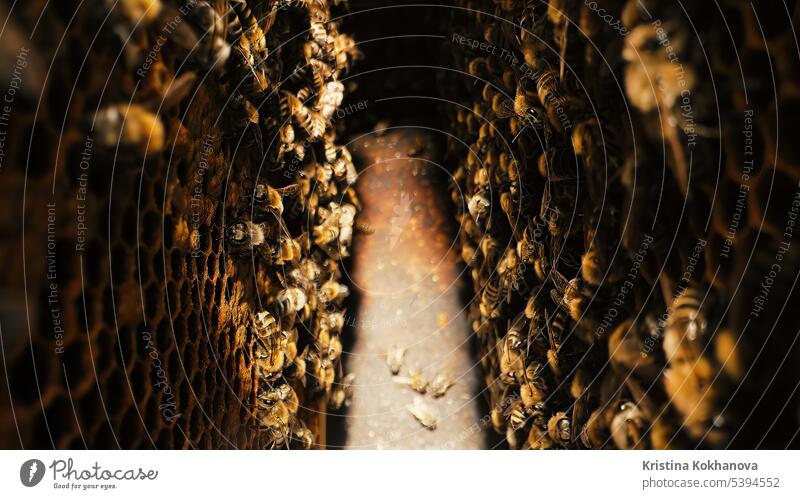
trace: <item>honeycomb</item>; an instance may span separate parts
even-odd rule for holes
[[[790,312],[799,300],[793,284],[800,268],[793,227],[800,201],[796,144],[786,133],[797,125],[797,63],[791,30],[796,23],[796,1],[785,11],[765,2],[709,4],[623,0],[525,2],[469,1],[447,11],[442,29],[450,41],[439,83],[455,103],[441,106],[454,135],[449,148],[453,165],[452,197],[458,209],[462,257],[469,268],[474,294],[469,316],[479,344],[493,426],[511,448],[781,448],[797,445],[798,412],[797,317]]]
[[[0,248],[9,268],[0,278],[3,373],[2,448],[245,448],[325,446],[325,409],[341,373],[337,321],[347,289],[337,282],[347,251],[357,199],[349,186],[355,181],[347,150],[337,145],[331,119],[342,99],[340,77],[357,55],[349,38],[339,34],[326,2],[148,1],[66,1],[1,6],[10,19],[3,37],[3,62],[14,97],[4,145],[2,193],[8,201],[0,222],[7,243]],[[247,226],[251,238],[280,226],[281,233],[266,242],[253,239],[243,250],[233,232]],[[281,331],[266,341],[256,329],[265,319],[275,321]],[[278,366],[262,367],[276,355],[283,360]],[[317,272],[300,285],[305,270]]]

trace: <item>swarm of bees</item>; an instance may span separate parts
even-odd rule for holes
[[[763,74],[754,65],[738,68],[719,47],[705,53],[702,47],[730,45],[722,15],[742,23],[734,41],[755,59],[768,48],[759,40],[753,12],[729,1],[719,13],[698,4],[684,13],[672,2],[608,0],[596,2],[515,2],[463,0],[463,11],[448,18],[447,31],[484,43],[490,49],[453,44],[451,64],[459,75],[441,75],[441,85],[460,106],[442,106],[454,131],[449,153],[453,163],[452,196],[458,208],[461,254],[470,274],[475,297],[469,311],[485,372],[491,423],[512,448],[708,448],[755,445],[760,438],[785,446],[771,426],[779,419],[785,428],[798,428],[796,414],[758,396],[777,372],[791,380],[770,390],[795,408],[798,400],[787,387],[798,381],[798,368],[781,369],[753,359],[762,346],[777,359],[796,351],[792,334],[769,334],[775,320],[796,332],[797,319],[782,317],[777,303],[765,325],[754,322],[761,308],[757,287],[771,274],[765,262],[780,263],[785,273],[773,272],[781,303],[798,298],[789,292],[799,269],[795,256],[785,268],[779,246],[786,236],[763,226],[785,227],[797,186],[797,169],[788,166],[789,148],[778,161],[768,161],[762,150],[739,137],[753,114],[763,117],[762,143],[778,139],[765,123],[776,116],[768,96],[754,112],[752,83],[759,87]],[[769,175],[792,178],[791,188],[779,189],[781,210],[766,210],[767,198],[744,194],[744,211],[758,214],[740,222],[734,206],[742,184],[756,191]],[[786,95],[796,91],[796,62],[777,70]],[[686,16],[704,21],[699,36],[686,31]],[[725,83],[709,75],[709,63],[729,79]],[[754,378],[745,374],[752,366],[763,371]],[[758,233],[769,242],[754,244],[753,236]],[[739,281],[750,289],[735,292]],[[603,7],[605,18],[590,9]]]
[[[257,386],[254,418],[266,448],[308,448],[316,442],[298,413],[300,399],[305,404],[322,399],[334,410],[346,405],[352,391],[352,377],[343,377],[341,360],[342,344],[340,337],[346,321],[342,303],[350,291],[341,281],[340,259],[347,257],[360,204],[353,188],[357,175],[348,149],[337,144],[331,121],[343,98],[344,84],[338,79],[358,55],[352,38],[338,32],[325,1],[287,2],[229,0],[229,10],[223,14],[228,21],[227,31],[221,34],[232,47],[223,77],[226,91],[233,105],[223,109],[229,146],[263,158],[255,170],[246,172],[252,178],[238,206],[232,207],[225,231],[227,250],[240,264],[253,265],[267,276],[261,309],[254,310],[249,328]]]

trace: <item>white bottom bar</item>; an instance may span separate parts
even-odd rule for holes
[[[339,452],[171,451],[1,451],[0,456],[0,489],[3,497],[83,497],[88,494],[106,497],[141,497],[144,493],[166,498],[173,494],[234,498],[241,494],[256,494],[260,497],[401,497],[405,498],[444,496],[494,499],[511,494],[521,497],[542,497],[547,494],[562,498],[584,493],[597,497],[682,497],[800,497],[798,470],[800,453],[793,451],[704,451],[668,452],[583,451],[567,452],[453,451]],[[26,488],[31,479],[39,483]],[[32,468],[31,460],[40,460]]]

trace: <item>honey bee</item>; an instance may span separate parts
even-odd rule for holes
[[[318,282],[322,274],[322,270],[319,264],[311,258],[304,258],[296,268],[292,272],[292,277],[300,282],[305,283],[303,287],[307,289],[314,283]]]
[[[422,370],[418,368],[411,368],[408,376],[396,377],[392,380],[396,383],[408,385],[412,389],[417,392],[422,394],[426,393],[428,386],[428,381],[424,376]]]
[[[329,140],[325,140],[324,143],[323,148],[325,160],[329,163],[333,162],[339,157],[340,147],[336,145],[333,141]]]
[[[705,339],[708,322],[703,306],[706,295],[696,288],[689,288],[675,298],[664,332],[663,349],[669,364],[663,375],[664,385],[672,404],[684,417],[684,424],[689,433],[695,438],[702,437],[706,432],[712,430],[709,426],[717,415],[717,402],[720,398],[723,381],[718,375],[718,369],[714,362],[705,354]]]
[[[299,408],[299,399],[294,389],[288,384],[283,383],[276,386],[270,386],[269,391],[275,393],[280,401],[284,404],[291,415],[296,415]]]
[[[344,94],[344,86],[341,82],[333,80],[326,83],[319,93],[316,106],[324,120],[330,120],[342,102]]]
[[[266,223],[254,223],[247,220],[237,220],[226,228],[225,233],[225,237],[230,252],[234,255],[239,255],[257,250],[259,254],[271,262],[278,256],[278,248],[274,243],[280,240],[283,235],[280,226]]]
[[[488,234],[483,234],[479,246],[483,257],[484,265],[488,269],[495,269],[503,253],[497,240]]]
[[[670,65],[669,54],[658,41],[656,27],[649,24],[641,24],[631,30],[626,39],[623,57],[628,63],[625,76],[626,92],[632,104],[643,111],[649,111],[659,106],[663,108],[661,112],[670,113],[683,88],[692,88],[694,81],[694,73],[689,65],[682,69],[681,73],[677,73]],[[670,51],[681,53],[686,43],[685,38],[673,23],[663,28],[670,32]]]
[[[514,99],[510,107],[511,115],[514,116],[522,122],[522,128],[515,133],[515,138],[519,136],[525,129],[537,129],[542,127],[541,113],[533,103],[532,100],[535,94],[526,88],[526,81],[520,81],[517,85]]]
[[[571,421],[565,412],[557,412],[550,417],[547,426],[547,433],[553,442],[564,447],[568,446],[571,442]]]
[[[266,53],[266,38],[250,8],[246,0],[229,0],[229,3],[245,33],[252,47],[253,47],[261,53]]]
[[[338,242],[340,234],[340,228],[338,222],[331,220],[327,220],[319,225],[313,227],[314,243],[320,246],[324,246],[336,242]]]
[[[430,382],[428,386],[428,391],[433,397],[438,398],[445,395],[449,389],[455,382],[449,375],[442,373],[438,373]]]
[[[291,442],[290,447],[294,449],[307,450],[312,448],[315,443],[315,438],[313,432],[312,432],[298,421],[291,433]]]
[[[311,21],[309,29],[309,34],[310,38],[314,41],[320,46],[326,46],[328,42],[328,34],[324,24],[321,22],[317,22]]]
[[[123,15],[131,24],[145,24],[154,20],[157,18],[163,7],[160,0],[122,0],[113,3],[112,8],[119,9],[119,14]],[[105,3],[112,3],[108,1]]]
[[[528,410],[533,410],[537,405],[541,403],[546,396],[545,386],[542,376],[542,366],[537,362],[533,362],[526,367],[523,372],[523,376],[520,385],[520,397],[524,407]]]
[[[325,310],[325,311],[320,310],[317,315],[320,332],[325,331],[329,333],[337,334],[341,332],[345,323],[345,315],[343,311],[337,311],[339,312]]]
[[[211,4],[205,0],[200,0],[194,7],[191,12],[191,16],[196,26],[202,31],[203,35],[198,42],[199,46],[197,51],[201,56],[203,65],[207,70],[212,70],[223,66],[230,55],[231,47],[222,36],[226,30],[225,21]]]
[[[547,431],[544,431],[536,425],[532,425],[528,435],[527,443],[532,450],[546,450],[552,448],[554,444],[549,436]]]
[[[326,127],[326,121],[322,115],[318,112],[308,108],[296,95],[284,90],[280,102],[282,114],[285,120],[291,119],[307,133],[312,141],[323,137]]]
[[[239,92],[260,106],[264,102],[273,83],[268,78],[264,68],[266,67],[263,60],[257,52],[253,51],[248,37],[244,36],[233,46],[229,55],[228,67],[231,69],[223,75],[222,81],[226,86],[231,94]]]
[[[561,307],[576,321],[583,319],[586,311],[586,304],[593,298],[590,291],[587,291],[578,277],[568,280],[559,272],[555,269],[551,269],[548,275],[554,287],[550,292],[551,300],[557,305]]]
[[[471,267],[475,267],[479,263],[478,259],[479,255],[478,250],[467,241],[462,241],[461,255],[462,259],[467,266]]]
[[[256,183],[253,189],[251,197],[254,209],[254,215],[261,220],[266,214],[281,216],[284,210],[283,199],[283,193],[281,189],[276,189],[265,183]],[[294,185],[289,187],[293,189]]]
[[[287,122],[280,127],[279,132],[280,146],[278,152],[279,159],[281,158],[288,152],[294,149],[296,145],[296,137],[295,130],[291,123]]]
[[[160,0],[102,0],[101,8],[92,18],[101,29],[105,28],[110,29],[109,35],[122,46],[122,50],[127,57],[132,45],[131,39],[137,29],[141,29],[150,25],[159,19],[163,14],[165,7]],[[130,60],[142,59],[140,55],[136,55],[136,59],[130,56]]]
[[[314,40],[310,39],[304,43],[303,48],[303,52],[306,62],[310,61],[314,59],[320,60],[325,59],[327,55],[321,46]]]
[[[349,71],[349,67],[350,61],[354,61],[360,59],[362,56],[361,52],[359,51],[353,38],[347,35],[340,33],[334,37],[333,44],[333,57],[336,68],[341,71]]]
[[[283,397],[279,390],[268,390],[258,394],[257,397],[255,416],[260,429],[266,430],[272,438],[272,445],[277,444],[282,445],[288,438],[291,414],[288,408],[282,399]]]
[[[479,306],[482,316],[486,318],[495,318],[499,317],[500,299],[501,290],[500,289],[497,276],[488,280],[482,290]]]
[[[278,322],[268,311],[260,311],[255,314],[251,323],[251,330],[258,339],[265,341],[269,338],[281,332],[280,324]]]
[[[292,286],[282,289],[276,296],[275,304],[280,316],[285,317],[292,315],[301,311],[306,307],[307,297],[302,288]]]
[[[355,373],[348,373],[341,381],[336,383],[328,406],[333,410],[339,410],[343,407],[349,406],[353,395],[353,387],[356,377]]]
[[[509,323],[508,331],[503,339],[501,351],[500,366],[500,380],[507,384],[513,384],[524,377],[524,367],[525,355],[522,347],[526,343],[525,332],[527,324],[527,319],[522,312],[513,321]]]
[[[619,236],[616,222],[619,218],[619,212],[612,207],[603,215],[597,208],[589,219],[590,226],[587,232],[587,249],[582,258],[581,265],[581,275],[586,282],[594,286],[599,286],[606,282],[612,284],[618,281],[623,275],[624,270],[619,270],[619,266],[613,265],[613,257],[608,253],[613,249],[613,245],[619,241]]]
[[[682,65],[680,72],[674,69],[674,57],[684,51],[686,44],[686,35],[673,23],[667,23],[658,28],[647,23],[643,23],[631,30],[626,37],[626,45],[623,51],[623,57],[627,63],[625,70],[625,88],[629,101],[642,112],[647,113],[657,112],[660,130],[672,156],[672,160],[669,164],[683,194],[687,194],[689,179],[689,167],[688,152],[684,150],[678,130],[684,128],[685,120],[677,105],[683,92],[690,92],[695,85],[696,76],[691,64]],[[658,29],[662,29],[669,33],[669,49],[664,49],[658,38]]]
[[[539,248],[542,244],[543,229],[544,225],[538,217],[534,216],[528,222],[525,228],[523,229],[521,238],[517,241],[517,254],[521,262],[527,264],[532,264],[536,262],[539,252]],[[539,279],[544,280],[544,278]]]
[[[228,8],[226,17],[227,25],[226,40],[232,45],[238,44],[243,35],[243,30],[235,11],[233,8]]]
[[[520,274],[520,266],[515,248],[512,246],[507,249],[503,257],[498,264],[497,269],[500,279],[500,288],[505,291],[505,301],[511,301],[512,291],[520,289],[520,284],[523,280]]]
[[[347,256],[346,248],[351,244],[355,221],[356,209],[354,206],[348,203],[343,203],[338,209],[339,236],[338,241],[342,248],[342,256]]]
[[[623,372],[631,372],[645,380],[653,380],[660,374],[662,366],[656,360],[654,355],[643,355],[647,346],[640,333],[640,327],[631,318],[619,324],[608,339],[609,359],[613,367]]]
[[[539,73],[536,85],[537,94],[542,105],[549,110],[552,106],[559,106],[563,105],[563,99],[560,94],[559,83],[559,74],[554,70],[548,69]]]
[[[332,279],[325,282],[320,288],[319,294],[320,300],[323,304],[338,303],[343,299],[349,295],[349,291],[346,285],[341,284],[335,280]]]
[[[605,418],[605,407],[600,407],[592,412],[587,419],[581,432],[580,439],[584,446],[591,449],[600,449],[604,447],[609,438]]]
[[[308,354],[309,347],[308,344],[300,354],[296,356],[292,364],[283,373],[286,379],[299,381],[304,387],[306,383],[306,371],[307,369],[306,358]]]
[[[468,210],[473,219],[478,223],[485,217],[487,216],[491,205],[489,198],[484,193],[477,193],[471,197],[468,203]]]
[[[353,185],[357,180],[358,174],[352,161],[352,158],[346,148],[342,148],[338,157],[333,161],[332,166],[334,177],[338,180],[344,180],[345,184],[349,186]]]
[[[259,423],[255,429],[259,437],[259,442],[264,442],[261,446],[262,450],[286,449],[290,449],[290,430],[289,425],[285,426],[267,426]]]
[[[308,370],[308,375],[312,382],[312,388],[317,392],[322,392],[329,393],[333,385],[335,378],[335,372],[333,362],[325,355],[320,355],[310,350],[306,359]]]
[[[166,131],[160,118],[155,114],[144,107],[136,104],[125,105],[119,104],[105,107],[99,110],[94,118],[93,129],[95,139],[100,146],[110,150],[117,147],[123,152],[128,152],[142,158],[159,153],[163,150],[166,139]]]
[[[331,334],[326,345],[320,345],[322,350],[327,356],[331,361],[336,361],[341,356],[343,348],[340,337],[335,334]]]
[[[508,426],[513,430],[518,430],[524,427],[528,421],[528,417],[524,405],[521,400],[517,399],[512,402],[504,411],[504,415],[508,423]]]
[[[427,429],[432,431],[437,428],[438,420],[438,413],[425,403],[421,397],[415,397],[413,404],[409,404],[407,408],[409,411],[420,424]]]
[[[616,447],[623,450],[634,449],[641,449],[645,448],[644,435],[648,429],[647,423],[641,410],[633,403],[628,401],[620,404],[619,409],[612,419],[610,426],[611,436]]]
[[[390,370],[393,375],[397,375],[400,371],[403,365],[403,361],[406,351],[406,349],[395,345],[388,349],[385,354],[385,359],[388,366]]]
[[[523,238],[523,231],[524,217],[521,216],[526,208],[521,202],[518,190],[514,189],[509,189],[509,191],[501,193],[500,202],[501,209],[506,216],[508,223],[512,230],[513,236],[516,241],[521,241]]]
[[[312,59],[308,61],[308,66],[311,70],[311,82],[316,93],[319,94],[324,90],[326,83],[336,78],[336,73],[332,67],[327,63],[318,59]]]
[[[256,378],[267,381],[273,381],[279,377],[286,362],[286,358],[285,353],[280,344],[281,339],[274,337],[264,341],[257,341],[254,352],[254,362]]]
[[[559,361],[559,356],[561,349],[562,334],[565,327],[565,315],[563,311],[558,310],[551,317],[545,310],[545,318],[547,333],[549,348],[547,351],[547,360],[552,372],[557,376],[561,376],[562,370]]]
[[[226,138],[240,138],[240,143],[245,146],[257,145],[259,149],[262,149],[262,136],[259,119],[259,114],[257,108],[243,95],[237,92],[228,100],[223,111],[223,125]]]
[[[301,238],[293,239],[290,237],[283,237],[279,238],[277,255],[272,262],[275,265],[284,265],[288,263],[296,263],[302,257],[303,253],[300,242],[297,239],[302,239],[302,235]]]

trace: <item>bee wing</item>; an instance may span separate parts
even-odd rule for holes
[[[550,188],[550,184],[548,181],[544,186],[544,190],[543,190],[539,216],[543,220],[547,220],[547,214],[550,209],[551,195]]]
[[[409,404],[407,408],[412,415],[424,426],[428,428],[435,428],[437,421],[437,415],[423,402],[421,398],[416,397],[413,404]]]
[[[556,336],[556,332],[552,326],[552,321],[548,312],[545,309],[545,320],[548,336],[548,341],[551,349],[558,351],[560,348],[559,340]]]
[[[184,73],[179,76],[174,76],[172,80],[165,87],[161,95],[156,96],[148,100],[143,103],[144,107],[154,111],[158,109],[166,110],[171,108],[178,104],[182,99],[188,95],[192,88],[197,77],[195,72],[190,71]]]
[[[446,391],[455,384],[455,379],[454,379],[448,375],[445,375],[444,382],[443,380],[442,387],[443,391]]]
[[[569,281],[557,270],[553,269],[550,273],[550,276],[555,288],[562,297],[566,290],[569,285]]]
[[[557,306],[561,307],[565,307],[564,302],[564,295],[556,289],[551,289],[550,291],[550,295],[551,299]]]
[[[496,116],[501,119],[508,118],[516,114],[514,108],[514,102],[506,99],[501,102],[498,110],[496,112]]]
[[[282,216],[276,213],[273,213],[282,235],[287,238],[291,238],[291,235],[285,222]]]
[[[629,390],[636,404],[648,420],[652,420],[654,416],[658,413],[657,409],[647,395],[647,392],[642,387],[637,380],[630,376],[625,379],[625,384]]]
[[[526,359],[529,358],[529,354],[531,343],[532,345],[532,340],[536,333],[536,320],[530,320],[529,325],[526,346]]]
[[[299,184],[294,183],[287,186],[281,188],[275,189],[278,191],[282,198],[286,199],[287,198],[294,198],[299,195],[301,190]]]
[[[408,403],[407,408],[412,415],[421,421],[424,417],[424,413],[422,411],[422,407],[420,403],[418,398],[415,398],[413,405]]]

